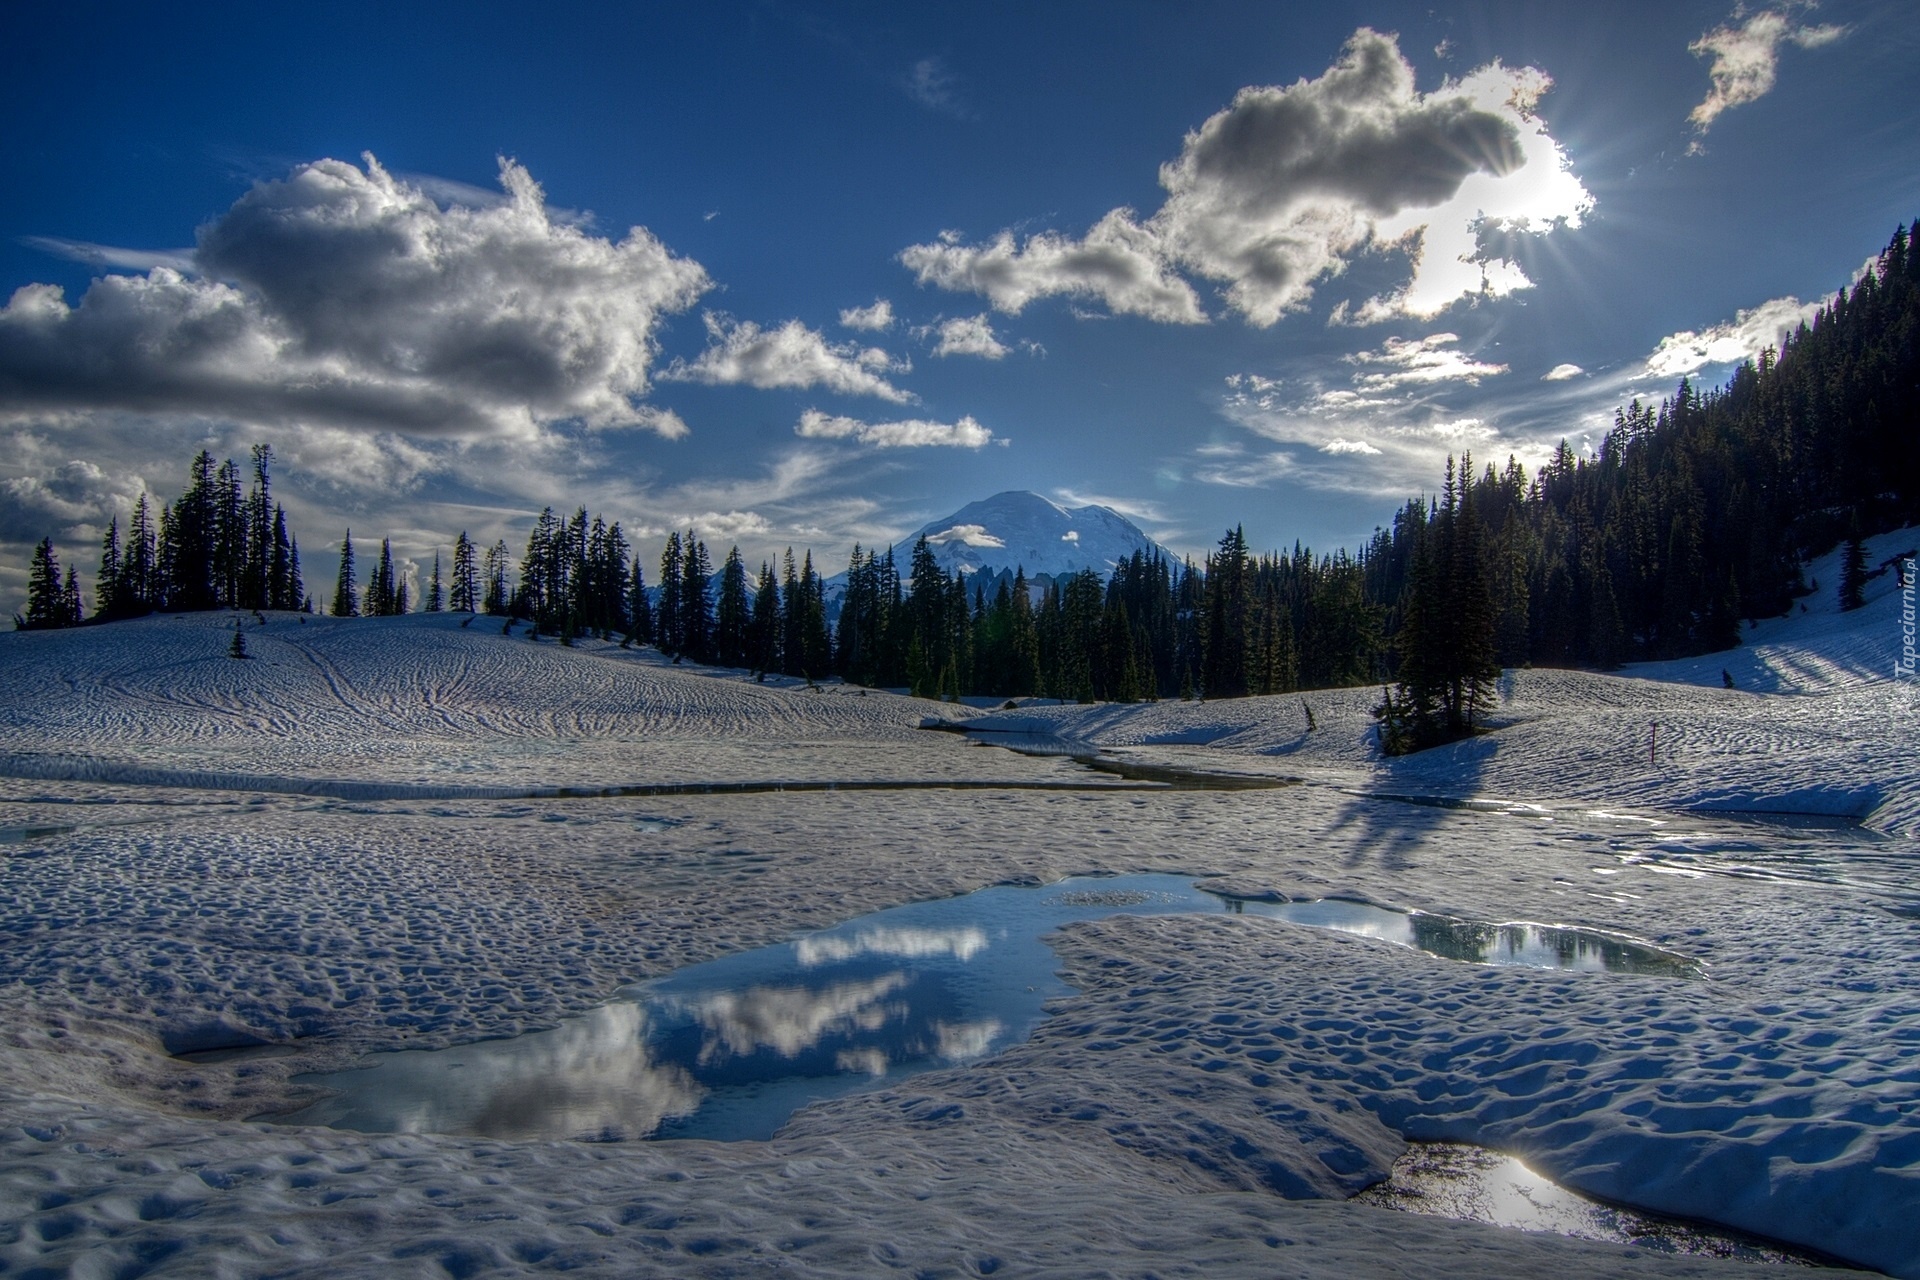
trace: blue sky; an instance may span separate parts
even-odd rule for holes
[[[12,6],[0,20],[0,297],[0,607],[17,608],[29,543],[49,534],[86,570],[106,520],[146,487],[171,498],[195,448],[235,457],[270,441],[311,581],[324,581],[345,525],[422,563],[462,529],[518,547],[540,506],[587,506],[623,521],[649,556],[671,526],[760,557],[808,544],[826,564],[1006,487],[1114,505],[1173,548],[1200,553],[1233,522],[1259,547],[1356,545],[1461,448],[1498,462],[1602,431],[1618,403],[1726,372],[1844,284],[1920,204],[1920,35],[1900,2],[1733,5],[1647,5],[646,5]]]

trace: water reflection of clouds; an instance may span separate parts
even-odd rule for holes
[[[386,1078],[363,1082],[355,1106],[374,1115],[370,1127],[383,1131],[479,1135],[517,1141],[565,1140],[573,1138],[640,1139],[656,1131],[663,1119],[692,1114],[708,1092],[680,1065],[653,1061],[646,1044],[647,1011],[624,1001],[594,1009],[549,1031],[507,1040],[483,1042],[438,1054],[400,1054],[373,1068]]]
[[[935,1054],[944,1060],[951,1062],[966,1061],[983,1056],[989,1051],[994,1040],[1003,1030],[1003,1024],[997,1019],[989,1018],[973,1022],[955,1023],[935,1022],[933,1027],[936,1038]]]
[[[794,943],[797,958],[802,966],[810,968],[869,955],[897,958],[930,958],[950,955],[962,961],[969,960],[989,944],[985,932],[976,925],[946,929],[888,927],[863,930],[851,936],[816,936],[804,938]]]
[[[819,989],[787,986],[755,986],[737,991],[719,991],[685,1001],[685,1007],[708,1034],[697,1059],[702,1067],[727,1054],[746,1057],[766,1047],[791,1060],[830,1035],[876,1030],[909,1012],[905,1002],[886,999],[911,982],[908,973],[895,971],[867,981],[839,983]]]

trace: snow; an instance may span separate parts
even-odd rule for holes
[[[1371,690],[1320,692],[1286,697],[1203,704],[1023,707],[982,722],[1082,739],[1144,762],[1300,779],[1281,790],[1158,790],[915,727],[977,712],[878,692],[747,679],[593,642],[568,650],[453,617],[247,622],[251,661],[228,659],[229,614],[0,638],[0,1081],[0,1263],[12,1272],[435,1276],[578,1269],[593,1274],[1366,1274],[1752,1275],[1746,1266],[1393,1212],[1338,1199],[1383,1176],[1408,1138],[1475,1141],[1586,1192],[1790,1240],[1899,1275],[1920,1276],[1909,1220],[1920,1190],[1920,907],[1910,872],[1919,810],[1910,688],[1890,678],[1899,603],[1888,576],[1851,615],[1821,608],[1760,626],[1753,650],[1621,672],[1510,672],[1497,734],[1384,763],[1369,746]],[[1067,927],[1054,944],[1074,993],[1024,1045],[804,1110],[770,1143],[526,1143],[269,1126],[245,1117],[302,1100],[293,1075],[345,1067],[367,1051],[437,1047],[557,1025],[639,980],[893,906],[999,884],[1140,871],[1178,872],[1248,896],[1340,897],[1482,920],[1529,920],[1625,933],[1702,961],[1705,979],[1484,967],[1260,917],[1128,917]],[[621,795],[620,788],[718,782],[754,787],[861,781],[900,789]],[[1857,818],[1864,827],[1754,821],[1751,808]],[[168,1053],[249,1044],[273,1048],[211,1062]],[[555,1051],[591,1060],[608,1046],[585,1030]]]
[[[1158,554],[1174,565],[1179,558],[1159,546],[1129,520],[1109,507],[1094,505],[1067,508],[1028,491],[1007,491],[965,506],[949,516],[929,522],[906,537],[895,549],[903,575],[908,571],[905,555],[923,535],[946,573],[1012,572],[1023,567],[1030,582],[1042,574],[1057,577],[1092,568],[1103,576],[1138,551],[1150,558]]]

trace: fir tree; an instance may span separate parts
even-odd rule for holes
[[[102,554],[96,581],[97,616],[105,620],[123,616],[120,594],[123,577],[118,523],[117,516],[110,519],[109,529],[102,539]]]
[[[508,572],[510,561],[510,554],[503,539],[498,539],[487,551],[485,557],[485,591],[482,601],[483,612],[491,616],[507,615],[510,611],[509,583]]]
[[[720,666],[743,667],[749,664],[749,645],[752,604],[747,591],[745,569],[735,545],[730,550],[723,565],[714,616],[713,659]]]
[[[480,602],[474,545],[465,530],[461,530],[456,538],[453,561],[450,600],[452,611],[472,614],[477,612]]]
[[[356,584],[354,551],[349,528],[343,540],[340,550],[340,564],[336,587],[330,611],[335,617],[356,617],[360,613]]]
[[[771,566],[763,562],[754,593],[749,633],[749,666],[760,676],[781,669],[780,644],[782,634],[780,593]],[[846,616],[843,612],[843,628],[846,624]]]
[[[682,651],[696,662],[712,661],[712,639],[713,619],[709,588],[712,571],[707,549],[690,528],[684,538],[680,600],[680,622],[679,635]]]
[[[664,654],[678,658],[684,651],[684,610],[682,600],[684,585],[684,551],[679,533],[669,532],[662,556],[659,595],[654,621],[655,643]]]
[[[47,537],[39,543],[34,552],[29,573],[25,616],[15,615],[15,629],[53,629],[67,625],[65,594],[57,554],[51,539]]]
[[[425,606],[425,612],[436,613],[445,611],[445,596],[441,578],[439,553],[436,548],[434,556],[431,580]]]
[[[1868,559],[1863,539],[1857,531],[1856,521],[1856,531],[1848,538],[1843,555],[1838,593],[1838,603],[1841,611],[1851,611],[1862,607],[1864,603],[1863,591],[1867,577]]]

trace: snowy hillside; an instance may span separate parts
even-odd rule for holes
[[[550,638],[532,642],[524,625],[504,636],[500,619],[443,613],[356,619],[241,613],[247,660],[229,657],[235,614],[156,617],[74,630],[0,633],[6,696],[0,699],[0,774],[140,781],[194,775],[193,785],[259,785],[270,775],[291,787],[325,779],[334,794],[364,794],[377,787],[504,788],[649,785],[693,781],[802,781],[828,776],[942,776],[959,754],[951,742],[915,729],[939,705],[872,691],[779,678],[756,684],[744,672],[669,663],[657,651],[588,640],[566,648]],[[730,748],[744,735],[766,743],[749,758]]]
[[[1029,491],[1008,491],[968,505],[946,517],[925,524],[901,541],[895,552],[905,573],[905,553],[925,535],[943,569],[950,574],[1024,570],[1030,580],[1040,575],[1059,576],[1090,568],[1104,576],[1137,551],[1151,557],[1157,552],[1173,563],[1178,559],[1153,542],[1141,529],[1110,508],[1093,504],[1069,509]]]

